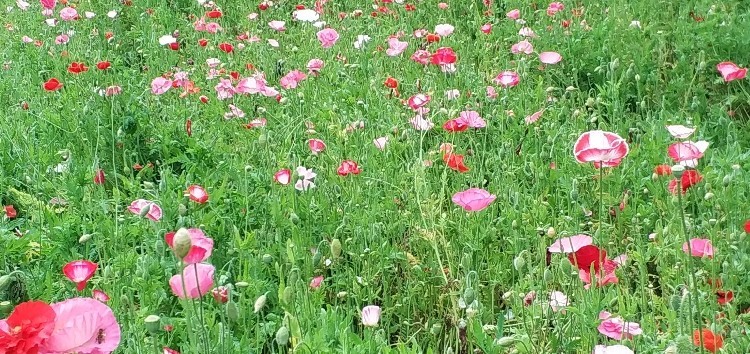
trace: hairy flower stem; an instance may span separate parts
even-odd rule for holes
[[[179,273],[180,275],[181,283],[184,297],[183,298],[183,308],[186,309],[190,308],[189,313],[185,317],[186,323],[190,333],[192,333],[194,329],[192,321],[192,316],[194,309],[193,305],[187,298],[187,290],[185,281],[184,270]],[[194,342],[194,338],[191,334],[188,338],[189,343],[190,341],[191,348],[197,348]],[[192,304],[189,306],[185,305],[187,304]]]
[[[202,295],[199,282],[198,281],[199,277],[196,264],[193,265],[198,293],[198,300],[199,304],[198,309],[198,315],[200,323],[200,332],[204,348],[204,353],[210,353],[209,340],[208,336],[205,330],[206,328],[206,324],[204,320],[203,311],[203,306]]]
[[[685,219],[685,215],[682,194],[682,185],[681,178],[677,178],[677,185],[676,189],[678,197],[678,204],[680,212],[680,217],[684,239],[687,244],[688,249],[686,254],[688,267],[688,275],[690,283],[689,287],[688,300],[689,326],[691,335],[695,329],[693,325],[694,318],[693,315],[693,305],[698,302],[693,298],[698,295],[694,292],[696,284],[692,256],[692,247],[690,243],[690,238],[688,234],[687,225]],[[700,330],[700,353],[704,354],[703,338],[703,334]]]

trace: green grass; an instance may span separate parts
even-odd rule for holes
[[[9,0],[2,5],[14,7],[2,19],[14,28],[0,32],[2,72],[0,99],[0,197],[3,205],[14,205],[19,217],[0,219],[0,274],[20,269],[19,281],[0,295],[14,304],[30,298],[51,302],[89,294],[93,288],[105,290],[123,332],[118,353],[154,353],[167,346],[183,353],[590,353],[596,344],[618,344],[597,332],[599,311],[605,310],[641,325],[644,333],[622,343],[638,353],[657,353],[677,344],[681,353],[701,352],[692,343],[692,329],[707,327],[724,336],[723,353],[748,353],[750,244],[741,226],[750,216],[747,164],[750,148],[750,87],[747,79],[724,83],[715,65],[722,61],[750,66],[750,5],[742,0],[706,1],[627,0],[563,2],[566,9],[550,18],[546,2],[494,1],[488,16],[480,0],[449,1],[449,8],[441,11],[435,1],[420,1],[412,13],[395,3],[386,5],[396,13],[371,17],[371,2],[330,1],[321,20],[341,34],[334,48],[322,49],[311,24],[291,21],[295,2],[279,0],[276,6],[260,12],[256,2],[217,0],[224,13],[218,35],[194,31],[192,23],[206,11],[194,1],[89,1],[75,1],[78,11],[94,11],[97,17],[47,26],[37,1],[24,13]],[[229,287],[236,314],[207,294],[200,302],[183,302],[173,295],[167,281],[181,269],[164,240],[164,233],[183,227],[199,227],[216,242],[210,261],[216,268],[215,284]],[[279,87],[279,78],[317,57],[326,63],[318,77],[310,76],[294,90],[281,90],[285,103],[257,95],[217,100],[214,79],[206,80],[208,58],[219,58],[224,69],[249,77],[248,62],[267,76],[269,86]],[[569,260],[556,253],[546,265],[546,249],[557,237],[588,233],[610,255],[628,254],[627,265],[617,270],[620,283],[585,290]],[[655,165],[672,163],[666,149],[674,140],[663,126],[679,123],[698,128],[692,139],[712,143],[697,168],[705,179],[679,199],[666,189],[670,177],[651,178]],[[601,185],[598,170],[573,158],[573,144],[581,133],[595,129],[616,132],[630,143],[630,152],[620,166],[605,169]],[[559,51],[564,61],[540,70],[538,57],[510,54],[522,26],[504,16],[515,7],[540,38],[530,39],[536,51]],[[452,47],[458,55],[456,74],[444,74],[436,66],[420,66],[408,58],[420,48]],[[149,87],[155,77],[183,69],[202,91],[179,99],[179,88],[156,97]],[[408,122],[415,114],[400,102],[421,91],[432,96],[429,115],[436,127],[426,132],[415,131]],[[485,211],[467,213],[450,201],[453,194],[472,187],[485,189],[498,197]],[[82,294],[62,275],[62,265],[79,258],[99,263],[99,269]],[[314,169],[316,188],[301,192],[273,181],[274,172],[299,166]],[[442,124],[467,109],[477,110],[488,127],[459,133],[444,132]],[[716,250],[715,258],[691,259],[681,250],[686,237],[710,238]],[[158,223],[127,212],[128,204],[140,198],[156,201],[165,213]],[[414,29],[452,23],[456,32],[433,45],[411,36]],[[445,166],[438,148],[442,143],[452,143],[471,171],[461,174]],[[246,32],[262,39],[228,55],[215,48],[222,41],[238,45],[237,35]],[[400,57],[386,56],[387,37],[401,30],[409,46]],[[359,311],[369,304],[384,309],[377,328],[362,327]],[[193,183],[207,188],[211,200],[203,206],[188,200],[182,192]],[[718,278],[735,294],[731,303],[719,305],[708,280]],[[518,71],[521,84],[504,90],[491,82],[503,70]],[[549,293],[563,291],[571,302],[564,313],[549,310]],[[156,314],[175,329],[148,333],[143,318]],[[356,160],[363,172],[343,177],[335,173],[342,160]],[[179,29],[179,52],[159,45],[158,38]],[[323,139],[328,148],[315,157],[306,146],[309,138]],[[53,76],[65,84],[60,92],[44,92],[41,84]],[[389,76],[398,79],[401,98],[391,97],[383,83]],[[248,116],[225,121],[229,102],[239,106]],[[122,86],[121,95],[102,98],[95,90],[113,85]],[[89,71],[73,76],[66,69],[73,60],[87,63]],[[289,345],[278,345],[275,336],[282,326],[290,331]],[[373,37],[361,51],[351,45],[360,33]],[[247,129],[243,126],[259,116],[267,119],[267,127]],[[272,31],[267,24],[270,20],[286,20],[286,32]],[[67,45],[54,45],[56,35],[75,30]],[[541,120],[531,126],[523,118],[544,108]],[[391,140],[383,152],[371,142],[382,135]],[[107,173],[105,185],[91,181],[99,167]],[[325,277],[320,289],[311,290],[307,284],[319,274]],[[485,86],[496,86],[499,97],[492,101],[485,96]],[[109,60],[113,67],[104,73],[94,67],[99,60]],[[64,156],[69,156],[67,172],[53,172]],[[346,126],[362,120],[366,128],[347,133]],[[266,305],[255,314],[254,302],[267,293]],[[20,41],[23,35],[45,42],[40,47]],[[341,244],[341,255],[335,258],[330,246],[335,239]],[[459,89],[459,99],[446,100],[445,90]],[[537,299],[525,307],[523,296],[534,290]],[[64,207],[48,205],[54,196],[68,202]],[[494,24],[489,36],[478,30],[485,22]],[[473,296],[477,302],[468,310],[460,305]],[[192,121],[192,138],[184,132],[187,119]],[[280,48],[268,46],[267,38],[279,40]],[[204,49],[196,44],[201,37],[211,42]],[[257,20],[246,19],[250,12],[261,13]],[[627,192],[627,207],[617,209]]]

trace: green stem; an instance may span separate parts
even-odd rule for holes
[[[206,332],[205,333],[206,324],[204,320],[203,311],[203,306],[202,295],[199,282],[198,281],[199,277],[197,269],[197,264],[193,265],[196,282],[198,293],[198,300],[199,304],[198,309],[198,315],[200,323],[200,332],[202,339],[204,350],[206,354],[210,353],[209,343],[209,339]]]
[[[183,308],[186,309],[190,308],[190,311],[185,316],[186,323],[190,334],[192,334],[194,328],[192,322],[192,316],[193,310],[192,306],[188,306],[185,304],[192,304],[188,299],[184,273],[184,267],[180,273],[181,282],[183,293]],[[194,341],[194,337],[192,335],[189,335],[188,340],[190,342],[191,348],[196,348]]]
[[[685,215],[683,203],[681,178],[677,178],[677,185],[676,192],[678,196],[678,202],[680,213],[680,217],[682,228],[684,238],[688,248],[686,256],[687,257],[688,271],[688,276],[690,283],[688,290],[688,302],[689,324],[690,332],[691,334],[695,331],[693,324],[694,319],[693,310],[693,306],[697,301],[694,302],[695,290],[695,278],[692,255],[692,247],[690,243],[690,238],[688,234],[687,225],[685,219]],[[703,354],[704,352],[702,331],[699,332],[700,338],[700,353]]]
[[[604,166],[600,165],[599,170],[599,225],[599,230],[598,228],[599,235],[601,238],[604,220],[605,216],[604,212],[603,191],[603,182],[604,172],[603,167]],[[596,240],[600,242],[602,240]]]

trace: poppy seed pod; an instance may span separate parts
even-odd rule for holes
[[[153,334],[153,333],[157,333],[161,328],[161,319],[159,316],[155,315],[148,315],[144,320],[145,326],[148,331]]]
[[[192,241],[189,234],[188,230],[184,228],[180,228],[175,234],[173,240],[173,247],[175,255],[178,259],[182,259],[186,257],[190,251],[192,245]]]

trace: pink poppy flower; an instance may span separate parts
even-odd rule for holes
[[[160,76],[153,79],[151,83],[151,89],[152,93],[156,95],[160,95],[166,93],[172,86],[172,81]]]
[[[202,230],[198,228],[189,228],[187,231],[191,241],[191,247],[187,255],[181,260],[187,264],[194,264],[206,261],[211,256],[214,245],[214,240],[206,236]],[[174,239],[176,232],[170,232],[165,234],[165,241],[170,248],[174,250]]]
[[[466,211],[472,212],[476,211],[480,211],[488,207],[496,198],[496,196],[483,189],[475,188],[471,188],[457,193],[452,196],[452,201]]]
[[[430,102],[431,99],[430,96],[425,94],[420,93],[410,97],[407,102],[410,108],[414,110],[418,110],[418,109],[423,107]]]
[[[512,87],[518,85],[520,80],[519,76],[516,72],[510,71],[503,71],[494,78],[493,82],[505,88]]]
[[[322,276],[317,276],[312,279],[309,285],[312,290],[320,288],[321,285],[324,279],[324,277]]]
[[[746,68],[741,68],[735,64],[731,62],[722,62],[716,65],[717,69],[723,77],[725,82],[730,82],[736,80],[743,79],[746,77],[748,69]]]
[[[110,298],[105,292],[101,290],[96,289],[92,291],[92,298],[93,298],[101,302],[107,302],[111,299]]]
[[[70,7],[66,7],[60,10],[60,18],[65,21],[70,21],[75,20],[78,16],[77,10],[74,8]]]
[[[574,145],[573,153],[576,160],[580,163],[586,163],[593,162],[595,168],[606,167],[613,167],[619,165],[621,161],[629,152],[629,147],[626,141],[618,135],[614,133],[598,130],[593,130],[582,134],[578,139]]]
[[[520,10],[518,9],[514,9],[505,14],[508,19],[516,20],[520,18]]]
[[[50,305],[56,314],[53,331],[46,344],[44,353],[113,353],[120,344],[121,336],[121,330],[112,310],[105,304],[92,298],[74,298]]]
[[[412,54],[411,59],[412,60],[419,64],[426,65],[430,64],[431,55],[428,51],[419,49]]]
[[[361,171],[358,165],[355,161],[349,160],[344,160],[337,169],[337,174],[341,176],[346,176],[350,174],[358,175]]]
[[[410,120],[410,123],[415,130],[422,131],[427,131],[433,128],[434,127],[434,123],[427,119],[425,119],[422,115],[418,115],[416,116]]]
[[[517,43],[512,45],[511,48],[511,53],[514,54],[518,54],[522,53],[527,55],[533,53],[533,46],[530,42],[526,40],[522,40]]]
[[[474,111],[463,111],[459,113],[459,120],[460,120],[469,127],[474,128],[485,128],[486,124],[485,120],[480,116],[478,112]]]
[[[278,31],[284,31],[286,30],[284,21],[280,21],[274,20],[275,21],[270,21],[268,24],[271,29]]]
[[[408,46],[408,42],[402,41],[400,41],[396,38],[390,38],[388,41],[389,48],[385,50],[388,56],[397,56],[404,52],[405,50]]]
[[[579,277],[584,283],[584,289],[589,289],[593,281],[598,288],[610,284],[615,284],[619,282],[619,280],[616,275],[616,270],[620,265],[612,260],[606,259],[600,264],[598,272],[595,268],[592,281],[592,272],[588,269],[579,269]]]
[[[373,140],[373,145],[374,143],[375,147],[382,151],[383,150],[384,150],[389,141],[389,138],[387,137],[380,137]]]
[[[539,54],[539,58],[542,63],[546,64],[551,65],[559,63],[562,59],[562,57],[559,53],[555,52],[543,52]]]
[[[713,258],[714,250],[711,241],[708,239],[692,238],[689,242],[685,242],[682,246],[682,250],[686,253],[692,256],[703,258],[701,257]]]
[[[296,170],[297,174],[299,178],[295,185],[295,189],[301,191],[306,191],[316,187],[313,180],[317,175],[312,169],[308,169],[303,166],[299,166]]]
[[[217,92],[217,99],[221,100],[232,98],[236,91],[232,84],[231,80],[221,78],[215,87],[214,87]]]
[[[302,72],[298,70],[293,70],[286,75],[280,79],[280,86],[285,89],[292,89],[297,87],[301,81],[306,79],[307,75]]]
[[[207,191],[202,187],[198,185],[191,185],[186,189],[185,195],[189,197],[189,199],[197,203],[202,204],[206,203],[209,198]]]
[[[174,295],[182,299],[188,298],[191,299],[197,299],[208,293],[212,290],[214,283],[213,277],[216,269],[213,265],[202,263],[197,263],[185,267],[182,272],[182,275],[176,275],[172,276],[169,282],[172,291]],[[183,286],[183,278],[184,280],[184,289]]]
[[[40,0],[40,2],[44,9],[54,9],[56,6],[57,0]]]
[[[435,31],[433,31],[441,37],[446,37],[453,33],[455,27],[449,24],[440,24],[435,26]]]
[[[307,64],[308,73],[312,75],[318,75],[324,66],[324,64],[323,60],[319,59],[315,58],[317,59],[311,59]]]
[[[322,140],[318,139],[310,139],[309,138],[308,143],[309,148],[314,155],[316,155],[321,152],[325,150],[326,146],[326,145]]]
[[[62,35],[58,35],[55,39],[55,43],[58,45],[60,45],[67,44],[69,41],[69,36],[66,34],[60,34]]]
[[[552,253],[571,253],[575,252],[582,247],[593,244],[593,238],[590,236],[582,234],[561,238],[555,241],[552,245],[548,247],[548,251]]]
[[[669,125],[665,127],[673,137],[677,139],[685,139],[689,137],[694,133],[696,129],[694,128],[687,127],[683,125]]]
[[[553,2],[549,4],[546,13],[547,11],[548,16],[553,16],[558,12],[563,10],[564,9],[564,5],[560,2]]]
[[[534,31],[530,28],[528,27],[524,27],[520,29],[518,33],[519,35],[525,37],[536,38],[538,37]]]
[[[274,174],[274,180],[278,183],[282,185],[287,185],[290,183],[291,177],[291,170],[289,169],[283,169],[281,170],[280,170]]]
[[[323,48],[329,48],[333,46],[339,40],[339,35],[335,29],[329,28],[318,31],[316,35],[321,44]]]
[[[492,100],[497,98],[498,95],[494,87],[492,86],[487,86],[486,88],[486,92],[487,98]]]
[[[549,303],[551,308],[554,312],[560,312],[565,313],[564,309],[569,305],[569,301],[567,296],[563,293],[559,291],[553,291],[550,295],[550,299]]]
[[[532,124],[539,120],[544,111],[544,109],[541,110],[536,112],[529,116],[526,116],[524,120],[527,125],[530,124]]]
[[[435,53],[431,54],[430,58],[430,62],[434,65],[438,65],[443,66],[453,64],[457,61],[457,56],[455,52],[452,48],[448,47],[442,47],[437,49]]]
[[[362,324],[367,327],[376,327],[380,319],[382,309],[378,306],[373,305],[369,305],[364,307],[361,311],[361,316]]]
[[[159,205],[153,202],[143,199],[138,199],[133,201],[128,208],[128,210],[135,214],[148,217],[150,219],[154,221],[159,221],[162,217],[162,210]],[[146,211],[145,215],[141,215],[143,212]]]
[[[97,264],[87,260],[79,260],[75,261],[72,261],[64,265],[62,271],[67,278],[76,284],[77,291],[81,291],[85,288],[88,281],[94,274],[98,268]]]
[[[702,158],[709,145],[708,141],[701,141],[695,142],[687,141],[671,144],[668,148],[668,155],[676,162],[683,166],[695,168],[698,164],[698,160]]]
[[[599,345],[595,346],[592,354],[634,354],[634,351],[623,345],[616,345],[607,346],[603,345]]]
[[[635,335],[641,335],[643,332],[640,326],[637,322],[626,322],[620,317],[616,317],[612,318],[608,318],[601,322],[597,329],[602,334],[612,339],[621,340],[625,338],[630,339]]]

